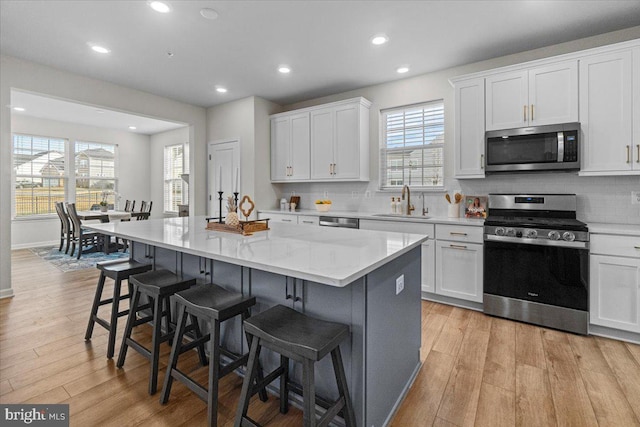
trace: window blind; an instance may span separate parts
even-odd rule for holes
[[[397,189],[408,184],[411,188],[428,189],[443,189],[444,141],[444,104],[442,100],[438,100],[421,104],[391,109],[382,111],[382,131],[380,161],[380,189]]]

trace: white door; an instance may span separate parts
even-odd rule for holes
[[[486,87],[486,131],[526,127],[528,124],[529,107],[528,109],[528,75],[527,70],[500,74],[487,77],[485,81]]]
[[[598,172],[631,171],[633,166],[631,148],[633,144],[632,137],[633,126],[632,97],[632,51],[617,52],[591,56],[580,60],[580,120],[583,133],[583,143],[584,151],[581,172]]]
[[[590,323],[603,326],[635,332],[640,332],[640,259],[597,255],[591,255],[590,260]]]
[[[311,112],[311,179],[325,179],[333,177],[333,164],[334,160],[333,153],[334,124],[333,119],[333,108],[325,108]]]
[[[208,146],[208,190],[209,203],[208,216],[213,217],[220,217],[219,202],[219,191],[223,191],[222,212],[222,216],[226,215],[226,201],[228,196],[233,196],[234,191],[241,193],[241,185],[240,181],[241,177],[240,162],[240,149],[238,140],[229,140],[225,141],[210,142]]]
[[[577,60],[535,68],[529,71],[529,124],[533,126],[574,122],[578,122],[578,77]]]

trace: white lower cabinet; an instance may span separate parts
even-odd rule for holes
[[[272,223],[279,222],[292,224],[309,225],[319,225],[319,217],[317,216],[300,215],[283,213],[268,213],[260,212],[258,215],[258,219],[269,219]]]
[[[437,240],[435,248],[435,293],[446,296],[476,302],[482,302],[483,282],[483,243],[471,243],[464,241],[457,241]]]
[[[633,332],[640,333],[640,237],[603,235],[593,235],[591,240],[590,273],[590,324],[602,326]]]
[[[435,283],[436,273],[434,268],[435,260],[435,247],[434,240],[430,239],[422,244],[421,271],[421,290],[424,292],[428,292],[435,293]]]

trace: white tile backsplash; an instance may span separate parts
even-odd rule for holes
[[[640,191],[640,176],[623,176],[581,177],[574,173],[539,173],[537,174],[520,174],[490,175],[484,179],[464,180],[445,178],[445,185],[451,195],[457,190],[467,195],[484,195],[492,193],[577,193],[577,215],[579,219],[588,222],[632,224],[640,224],[640,205],[631,205],[631,191]],[[288,199],[292,191],[301,197],[301,209],[312,209],[314,200],[324,197],[325,190],[333,203],[333,210],[376,212],[390,212],[390,197],[400,196],[400,192],[377,192],[377,181],[365,183],[316,183],[274,184],[279,195]],[[421,194],[425,194],[425,203],[431,216],[447,216],[447,203],[442,192],[428,193],[413,192],[412,201],[416,208],[416,214],[421,212],[422,206]],[[274,205],[263,208],[273,208],[279,206],[274,199]],[[365,197],[367,191],[371,197]]]

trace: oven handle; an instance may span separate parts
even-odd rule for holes
[[[487,241],[492,241],[510,243],[529,244],[531,245],[548,246],[581,249],[589,249],[589,242],[576,242],[560,241],[544,239],[536,239],[512,237],[505,236],[487,235],[485,233],[484,240]]]

